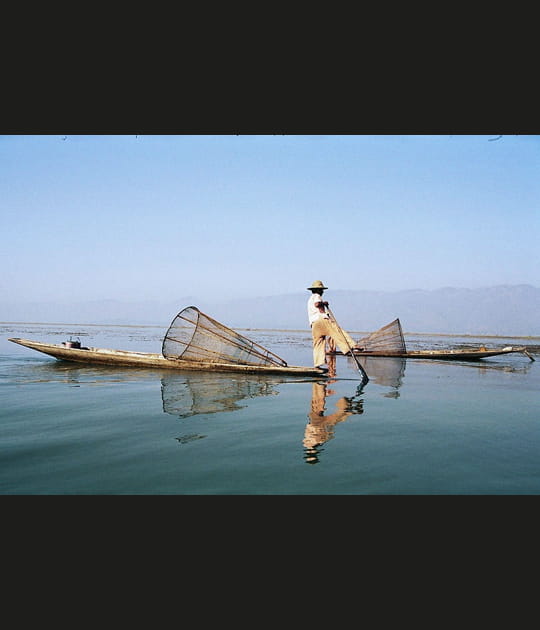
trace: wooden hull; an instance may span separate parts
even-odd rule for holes
[[[49,355],[57,359],[82,363],[167,369],[193,371],[193,370],[223,372],[234,372],[260,374],[274,374],[310,376],[324,376],[328,373],[320,368],[304,366],[284,366],[252,365],[210,362],[166,359],[163,355],[159,354],[97,348],[69,348],[63,345],[45,343],[18,338],[10,338],[9,341]]]
[[[400,352],[372,351],[367,352],[355,351],[355,356],[382,357],[393,357],[446,360],[464,360],[473,361],[495,356],[513,353],[524,353],[534,362],[534,358],[522,347],[517,348],[511,347],[507,347],[502,349],[490,349],[492,350],[472,349],[440,350],[425,350]],[[332,354],[343,354],[338,351]]]
[[[535,361],[524,346],[518,347],[507,346],[501,349],[488,349],[484,346],[476,348],[425,350],[407,350],[399,317],[393,321],[374,332],[358,340],[354,349],[355,356],[378,357],[414,358],[425,359],[452,360],[473,361],[500,355],[518,352],[525,354],[531,361]],[[341,354],[339,351],[333,354]]]

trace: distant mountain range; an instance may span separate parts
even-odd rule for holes
[[[503,285],[478,289],[444,288],[430,291],[417,289],[392,292],[352,290],[328,290],[325,295],[335,316],[343,327],[353,332],[371,332],[399,316],[404,332],[540,336],[540,289],[530,285]],[[193,305],[223,324],[236,328],[262,328],[296,330],[308,330],[306,305],[309,291],[224,302],[211,302],[188,296],[164,302],[104,300],[61,304],[56,302],[38,303],[12,303],[0,302],[0,321],[58,323],[154,325],[167,327],[178,312],[187,306]]]

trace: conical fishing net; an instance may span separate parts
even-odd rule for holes
[[[378,352],[376,351],[395,352],[406,352],[406,346],[399,318],[356,342],[356,348],[363,351]]]
[[[244,365],[270,365],[287,367],[287,363],[281,358],[260,345],[218,322],[200,311],[195,306],[190,306],[181,311],[173,320],[163,340],[162,353],[166,358],[221,363],[230,363]]]

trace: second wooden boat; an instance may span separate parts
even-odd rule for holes
[[[417,350],[407,350],[399,318],[372,333],[358,340],[353,349],[355,356],[386,357],[417,358],[426,359],[459,360],[472,361],[500,355],[515,353],[523,353],[532,361],[536,361],[524,346],[517,347],[509,346],[502,348],[488,348],[484,347],[476,348]],[[343,354],[336,351],[331,354]]]
[[[365,351],[354,349],[355,356],[386,357],[419,358],[426,359],[473,360],[477,360],[495,356],[513,353],[522,353],[529,357],[530,361],[536,361],[525,347],[513,347],[509,346],[501,349],[484,349],[480,348],[462,349],[457,349],[421,350],[400,352],[384,351]],[[338,350],[335,354],[342,354]]]

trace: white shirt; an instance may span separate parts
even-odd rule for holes
[[[323,301],[323,297],[316,293],[312,293],[308,301],[307,306],[308,316],[310,327],[313,323],[313,322],[320,318],[328,318],[328,315],[325,313],[321,313],[315,305],[317,303]]]

